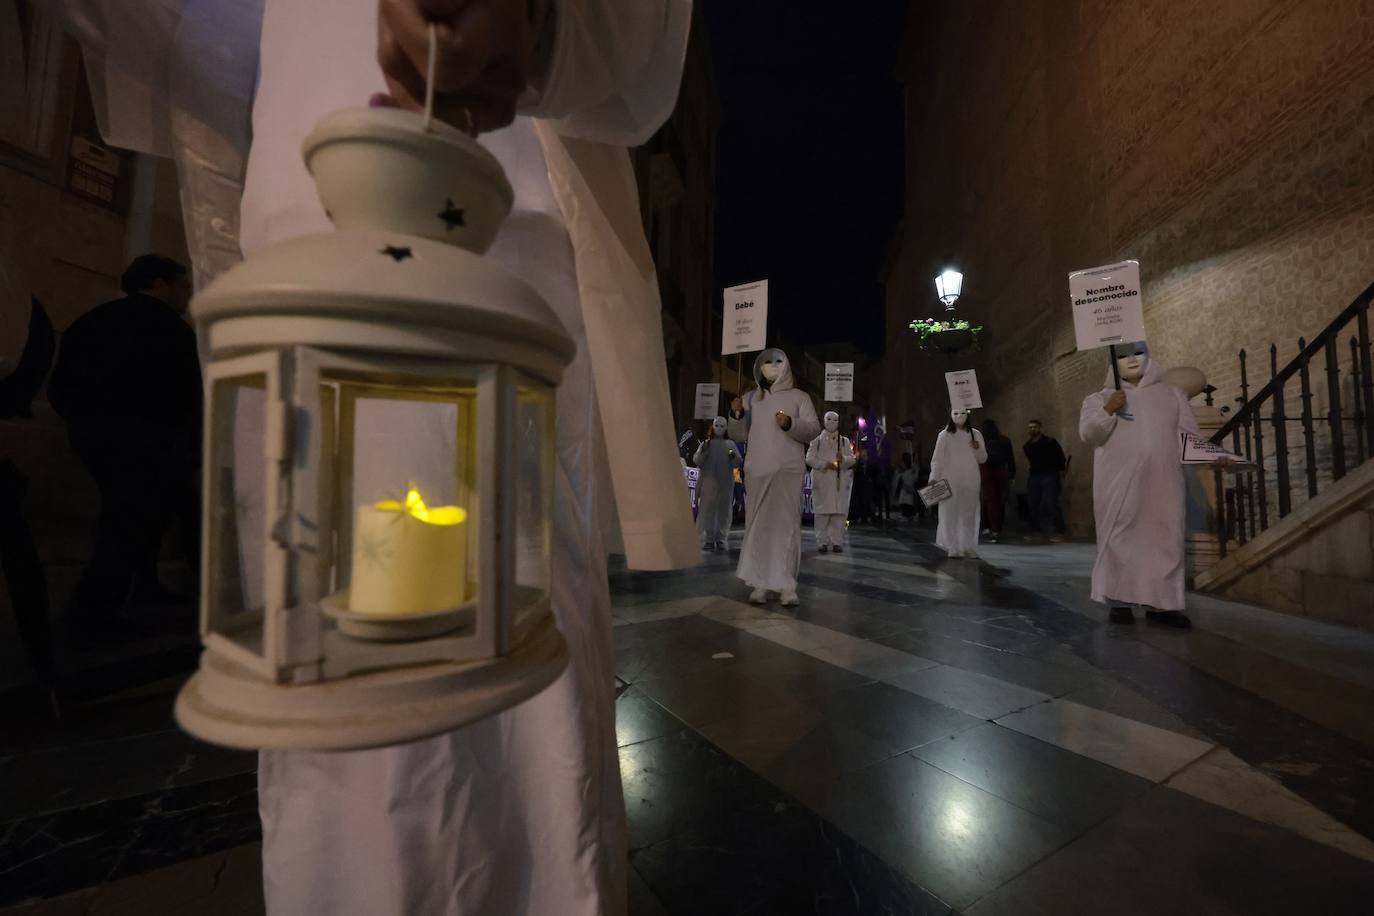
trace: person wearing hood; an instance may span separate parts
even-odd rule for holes
[[[815,531],[820,553],[843,551],[844,524],[848,511],[854,475],[853,468],[857,460],[850,440],[839,433],[839,415],[830,410],[823,417],[824,430],[810,443],[806,455],[806,463],[813,471],[812,491]]]
[[[85,47],[95,101],[109,143],[176,157],[192,259],[199,283],[269,245],[331,226],[299,154],[305,133],[326,112],[375,103],[422,109],[431,21],[438,24],[434,117],[474,133],[503,166],[514,190],[513,210],[487,254],[548,301],[578,347],[558,392],[554,443],[557,459],[549,592],[570,659],[558,681],[520,705],[446,733],[396,746],[345,752],[263,751],[258,768],[265,900],[268,913],[391,914],[559,913],[574,916],[622,912],[626,893],[627,836],[614,730],[614,686],[607,557],[613,517],[618,518],[629,568],[670,569],[701,562],[687,499],[664,497],[681,485],[661,339],[660,304],[627,149],[647,141],[674,109],[691,21],[691,0],[535,0],[529,3],[423,3],[419,0],[63,0],[72,32]],[[378,416],[357,438],[364,455],[378,455],[388,436],[411,436],[417,461],[438,461],[452,423],[424,428],[404,417]],[[614,448],[636,460],[611,464],[605,430],[615,430]],[[244,587],[259,590],[262,577],[249,571]]]
[[[725,551],[732,518],[732,506],[734,482],[734,469],[741,465],[739,450],[734,441],[727,437],[728,424],[725,418],[718,416],[713,420],[708,438],[702,441],[695,451],[693,462],[699,470],[697,527],[702,544],[706,551]]]
[[[1108,375],[1106,388],[1085,398],[1081,408],[1079,430],[1083,442],[1094,448],[1093,497],[1097,539],[1097,556],[1091,579],[1092,599],[1109,605],[1111,622],[1129,624],[1135,620],[1131,605],[1146,605],[1148,622],[1181,628],[1191,627],[1185,608],[1185,479],[1180,454],[1181,433],[1200,434],[1185,392],[1163,381],[1163,372],[1152,360],[1144,343],[1119,346],[1117,364],[1122,388],[1113,391],[1113,375]]]
[[[751,587],[750,601],[758,605],[767,602],[769,592],[779,592],[783,606],[797,606],[797,579],[801,550],[801,506],[807,444],[821,432],[810,396],[795,388],[789,361],[781,350],[769,347],[760,353],[753,368],[756,389],[732,401],[729,429],[733,438],[747,440],[747,456],[744,469],[746,488],[746,530],[736,575]]]
[[[981,432],[971,426],[969,411],[956,406],[950,411],[951,420],[938,435],[931,463],[930,481],[945,479],[950,486],[951,496],[939,505],[936,544],[947,552],[951,558],[976,558],[980,515],[980,467],[987,459],[987,450]]]

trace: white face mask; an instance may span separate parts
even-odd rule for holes
[[[779,378],[782,373],[784,364],[781,360],[765,362],[762,366],[760,371],[764,379],[771,383]]]
[[[712,422],[712,429],[715,436],[723,438],[726,434],[727,428],[727,424],[724,418],[718,417]]]
[[[1130,382],[1138,382],[1143,376],[1148,357],[1140,354],[1129,354],[1117,358],[1118,366],[1122,380]]]
[[[968,417],[968,411],[961,409],[953,409],[950,414],[951,418],[957,427],[963,427]]]
[[[838,431],[839,425],[839,419],[837,414],[833,412],[827,412],[824,418],[824,426],[825,430],[832,433]]]

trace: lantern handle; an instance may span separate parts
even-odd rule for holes
[[[430,132],[432,128],[434,100],[434,88],[437,65],[437,25],[432,20],[428,25],[428,36],[429,40],[425,84],[425,97],[422,128],[425,132]],[[466,122],[464,130],[469,136],[475,137],[476,133],[470,109],[464,106],[462,110]]]
[[[433,114],[434,86],[437,64],[437,27],[435,22],[431,21],[428,25],[428,50],[424,110],[422,126],[427,133],[431,130]]]

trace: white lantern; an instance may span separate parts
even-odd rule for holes
[[[303,153],[336,230],[279,242],[232,269],[194,299],[193,314],[208,343],[201,666],[177,698],[176,719],[190,732],[210,742],[245,748],[349,749],[397,743],[448,730],[515,705],[552,683],[566,664],[566,644],[555,626],[550,602],[555,390],[575,348],[556,316],[534,290],[482,256],[512,204],[512,191],[498,162],[470,137],[409,112],[375,108],[325,116],[305,141]]]
[[[934,279],[939,300],[944,304],[947,310],[952,310],[957,300],[961,295],[963,276],[961,272],[951,269],[946,269]]]

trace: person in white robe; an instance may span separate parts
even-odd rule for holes
[[[949,424],[938,434],[931,463],[930,481],[945,479],[949,485],[952,496],[939,504],[936,543],[952,558],[976,558],[980,516],[980,495],[981,479],[979,467],[987,458],[986,448],[980,431],[972,427],[968,410],[956,407],[951,410]]]
[[[1110,372],[1104,389],[1084,398],[1078,427],[1083,441],[1094,448],[1093,495],[1098,553],[1091,577],[1092,599],[1109,605],[1111,621],[1128,624],[1135,620],[1131,605],[1147,605],[1147,621],[1182,628],[1192,625],[1185,613],[1185,482],[1181,454],[1181,433],[1200,433],[1185,392],[1163,381],[1163,372],[1149,356],[1143,343],[1118,348],[1121,390],[1114,390]]]
[[[797,578],[801,553],[801,505],[806,464],[806,446],[821,432],[811,397],[796,388],[788,359],[779,348],[761,350],[754,367],[755,389],[732,402],[730,424],[732,438],[746,440],[747,449],[743,473],[746,491],[746,530],[736,575],[752,588],[749,599],[754,604],[766,604],[770,592],[780,593],[782,606],[797,606]]]
[[[697,529],[703,548],[708,551],[725,551],[732,518],[734,472],[742,463],[738,447],[727,435],[728,425],[725,417],[715,417],[708,438],[702,441],[696,450],[693,461],[699,471]]]
[[[661,498],[681,481],[664,374],[659,302],[627,151],[646,141],[674,108],[691,16],[691,0],[565,0],[514,4],[475,0],[442,12],[436,112],[444,120],[481,131],[515,188],[514,209],[488,254],[537,289],[559,316],[579,347],[558,394],[552,600],[570,655],[568,670],[548,690],[515,708],[447,734],[396,747],[345,753],[262,752],[259,767],[265,897],[270,914],[615,914],[625,912],[626,837],[614,729],[614,686],[606,564],[613,491],[630,568],[676,568],[700,562],[687,501]],[[424,73],[427,32],[417,0],[385,0],[380,23],[378,0],[268,0],[64,0],[73,32],[83,45],[101,127],[110,143],[177,158],[197,284],[263,246],[329,226],[299,154],[302,139],[320,116],[386,92],[389,104],[415,107],[414,69]],[[637,460],[612,476],[602,433],[610,427]],[[395,427],[370,429],[359,441],[426,441],[426,429]],[[521,67],[519,47],[536,50]],[[510,13],[537,14],[528,24]]]
[[[806,463],[812,470],[812,491],[815,533],[820,553],[843,553],[845,526],[853,484],[853,468],[857,460],[850,440],[839,433],[839,415],[829,410],[823,417],[824,430],[809,445],[806,456]]]

